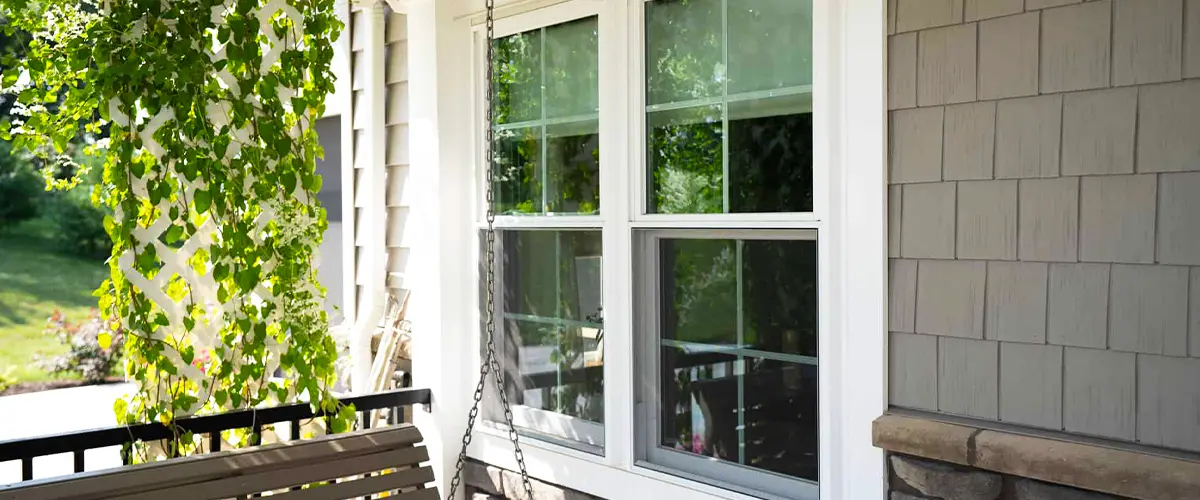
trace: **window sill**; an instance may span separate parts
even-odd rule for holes
[[[1007,425],[904,410],[893,410],[873,421],[872,439],[875,446],[890,452],[948,462],[1003,474],[1023,477],[1121,496],[1149,499],[1172,499],[1193,497],[1200,488],[1200,456],[1099,439],[1074,436],[1063,433],[1015,428]]]

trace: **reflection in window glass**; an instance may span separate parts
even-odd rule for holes
[[[720,108],[715,106],[653,112],[648,115],[648,140],[651,146],[647,160],[654,212],[667,213],[723,213],[723,192],[721,156],[723,136]]]
[[[812,212],[812,0],[653,0],[646,3],[647,191],[647,212],[654,213]]]
[[[601,289],[601,232],[594,230],[503,230],[498,232],[498,249],[500,264],[497,316],[502,332],[502,363],[506,371],[507,392],[511,401],[523,406],[598,423],[603,422],[603,326]]]
[[[496,142],[494,148],[496,194],[493,208],[501,215],[599,214],[598,60],[598,26],[595,16],[501,38],[495,40],[494,85],[495,92],[494,109]]]
[[[659,313],[660,347],[660,446],[815,482],[818,470],[817,281],[817,248],[814,240],[751,240],[665,239],[659,242],[661,306]]]

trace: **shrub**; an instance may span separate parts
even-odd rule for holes
[[[34,218],[38,213],[39,202],[45,193],[45,182],[39,174],[25,158],[13,155],[11,147],[7,142],[0,142],[0,229]]]
[[[102,382],[113,373],[120,359],[125,335],[120,329],[113,329],[94,309],[85,322],[77,324],[70,323],[62,313],[56,310],[48,321],[45,333],[53,336],[70,348],[66,354],[49,358],[39,358],[36,364],[55,375],[72,374],[80,376],[85,382],[92,383]]]
[[[70,190],[52,193],[48,198],[46,214],[56,228],[54,237],[61,251],[87,258],[105,259],[111,253],[111,238],[104,230],[103,223],[106,212],[92,203],[88,190],[81,186]]]

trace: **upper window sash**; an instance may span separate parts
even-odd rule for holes
[[[547,114],[540,108],[537,116],[497,116],[493,129],[496,139],[492,155],[504,155],[505,139],[512,150],[521,140],[516,136],[526,132],[536,132],[527,139],[534,147],[524,144],[522,153],[527,151],[535,155],[536,171],[532,171],[530,187],[536,188],[533,210],[511,210],[515,204],[497,207],[497,227],[598,227],[601,223],[600,213],[574,211],[590,209],[587,204],[571,204],[566,211],[560,203],[553,203],[563,191],[547,181],[546,155],[564,157],[563,149],[580,150],[588,145],[572,144],[560,145],[558,153],[547,142],[582,141],[580,127],[589,124],[595,137],[599,137],[599,106],[580,112],[568,109]],[[496,19],[492,35],[497,39],[523,34],[544,36],[546,29],[588,18],[600,19],[600,2],[584,1],[568,1]],[[480,22],[473,26],[475,59],[473,80],[475,124],[484,124],[486,116],[487,55],[486,26]],[[484,225],[486,209],[486,167],[484,126],[472,127],[475,147],[476,222]],[[600,184],[599,174],[594,171],[587,181],[593,185],[587,191],[596,191]],[[594,51],[598,54],[602,28],[598,24]],[[493,187],[493,197],[502,202],[504,189]],[[539,67],[545,60],[545,47],[539,42]],[[554,89],[543,90],[545,83],[539,75],[538,94],[546,94]],[[539,96],[537,106],[544,109],[545,96]],[[586,200],[590,204],[599,205],[599,200]],[[497,91],[492,100],[501,101]],[[577,218],[579,221],[563,221],[567,218]],[[535,221],[516,221],[520,217]],[[598,98],[592,97],[589,101],[598,102]]]

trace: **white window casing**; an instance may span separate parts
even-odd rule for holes
[[[515,6],[509,10],[523,13],[496,21],[496,37],[598,13],[600,48],[600,190],[605,198],[600,216],[564,217],[537,222],[538,227],[582,228],[599,226],[603,231],[604,358],[605,406],[603,456],[547,440],[522,438],[526,461],[533,477],[605,498],[757,498],[708,481],[640,462],[636,431],[643,416],[635,408],[638,340],[634,338],[635,231],[644,229],[753,231],[754,239],[775,230],[790,234],[819,233],[820,481],[812,494],[822,499],[879,499],[886,493],[883,453],[871,446],[871,421],[885,411],[885,322],[886,258],[884,2],[873,0],[814,1],[813,77],[814,205],[811,214],[644,215],[644,103],[642,0],[578,0],[534,8]],[[483,209],[479,166],[483,156],[481,47],[476,4],[442,0],[413,0],[409,5],[412,172],[414,237],[421,243],[413,247],[414,384],[434,390],[432,414],[417,413],[442,487],[447,486],[478,370],[478,228]],[[517,468],[505,431],[478,425],[469,456],[511,470]],[[515,228],[535,222],[501,217],[497,224]]]

